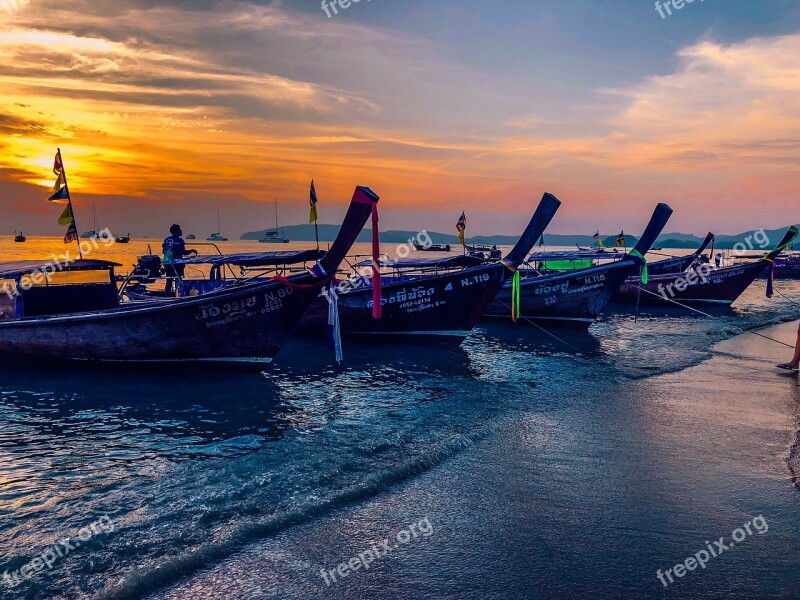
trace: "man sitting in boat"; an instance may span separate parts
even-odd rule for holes
[[[798,371],[800,368],[800,325],[798,328],[798,336],[796,344],[794,356],[792,360],[788,363],[778,365],[778,368],[794,371]]]
[[[163,257],[162,262],[165,266],[166,285],[165,292],[167,296],[174,295],[174,282],[176,278],[183,277],[185,268],[184,265],[175,265],[171,262],[192,255],[197,256],[197,250],[186,248],[185,242],[182,237],[183,233],[179,224],[173,224],[170,228],[170,236],[165,239],[162,245]]]

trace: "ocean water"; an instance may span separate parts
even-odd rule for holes
[[[368,346],[347,343],[341,366],[317,339],[294,339],[264,374],[128,372],[37,366],[0,367],[0,574],[16,572],[66,537],[75,545],[15,587],[0,580],[1,598],[357,598],[800,597],[795,578],[800,562],[800,492],[793,484],[800,413],[796,379],[779,377],[770,366],[790,350],[746,332],[771,325],[768,336],[794,343],[792,320],[800,317],[800,284],[778,281],[779,296],[766,301],[763,282],[757,282],[733,308],[705,316],[669,310],[655,313],[610,312],[587,332],[537,329],[528,325],[485,324],[458,349],[395,344]],[[654,570],[668,568],[762,512],[772,528],[702,570],[663,589]],[[430,537],[418,537],[371,567],[328,585],[320,574],[425,517],[433,525]],[[129,265],[146,247],[139,242],[101,255]],[[25,248],[10,248],[21,258],[50,254],[53,242],[40,240]],[[236,242],[231,251],[264,249],[263,245]],[[91,530],[102,518],[111,528]]]

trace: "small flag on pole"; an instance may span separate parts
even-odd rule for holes
[[[65,186],[60,188],[61,189],[47,199],[50,201],[63,200],[70,200],[68,188]]]
[[[598,229],[594,235],[593,234],[593,239],[596,241],[600,240],[600,234]]]
[[[54,185],[53,189],[56,191],[60,190],[65,183],[65,177],[63,168],[63,164],[59,149],[55,157],[53,171],[56,176],[57,174],[57,180]]]
[[[462,210],[462,214],[458,221],[456,226],[458,233],[458,239],[461,245],[465,247],[465,239],[466,219],[465,214]]]
[[[624,246],[626,242],[624,232],[625,231],[621,232],[616,241],[615,245],[618,247]]]
[[[78,234],[75,222],[74,223],[74,219],[70,224],[64,238],[64,243],[68,244],[69,243],[74,242],[78,240]]]
[[[51,201],[66,200],[67,204],[58,220],[59,225],[64,226],[68,226],[64,239],[64,243],[78,242],[79,238],[73,210],[61,153],[59,148],[56,153],[54,161],[53,173],[58,177],[54,186],[55,193],[47,199]],[[79,244],[78,251],[79,258],[82,258],[82,253]]]
[[[317,204],[318,200],[313,179],[312,179],[310,191],[310,210],[309,223],[316,223],[318,219]]]
[[[66,226],[72,224],[74,221],[74,217],[72,211],[71,205],[67,205],[58,220],[58,224],[62,226]]]

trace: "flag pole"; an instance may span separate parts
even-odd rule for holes
[[[315,231],[316,248],[318,253],[320,248],[319,244],[318,221],[318,214],[316,206],[318,201],[317,197],[313,177],[312,179],[310,190],[310,194],[309,198],[311,209],[311,216],[313,216],[313,219]]]
[[[67,192],[68,205],[72,216],[72,222],[75,227],[76,235],[77,236],[75,241],[77,245],[80,259],[82,260],[82,253],[80,245],[80,240],[74,208],[71,201],[71,195],[69,191],[67,177],[62,154],[61,153],[60,148],[57,148],[58,155],[61,162],[62,172],[64,179],[64,186]]]

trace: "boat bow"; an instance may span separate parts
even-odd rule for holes
[[[536,210],[522,235],[520,237],[516,244],[503,260],[502,262],[512,270],[516,270],[525,259],[532,249],[536,242],[542,235],[562,203],[552,194],[546,192],[540,201]]]

